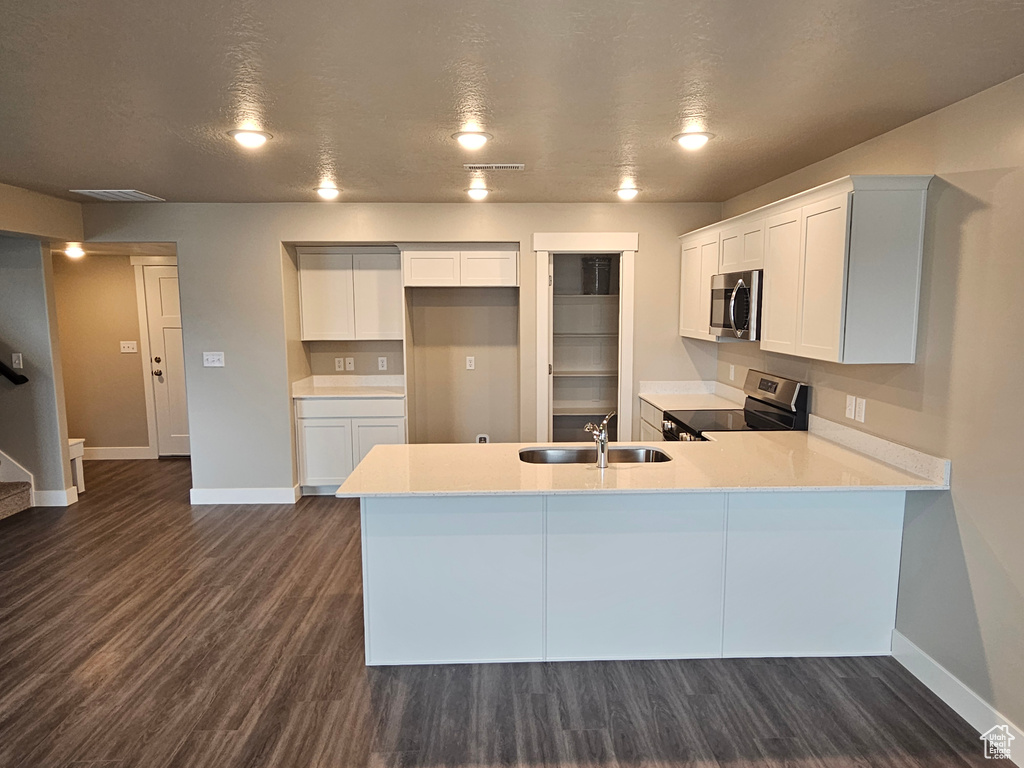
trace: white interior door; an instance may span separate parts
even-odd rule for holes
[[[189,455],[190,449],[184,369],[184,364],[177,266],[145,266],[143,270],[150,343],[151,367],[157,426],[158,455]]]

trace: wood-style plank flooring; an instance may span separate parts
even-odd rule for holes
[[[359,521],[356,502],[306,498],[296,506],[189,507],[187,460],[86,463],[88,493],[68,510],[33,509],[0,522],[0,768],[63,768],[70,766],[173,768],[400,766],[755,766],[937,768],[986,764],[976,733],[890,659],[710,660],[367,668],[363,665]]]

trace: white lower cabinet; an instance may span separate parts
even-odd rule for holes
[[[643,419],[640,420],[640,440],[643,442],[660,442],[664,440],[662,430]]]
[[[547,498],[547,659],[606,659],[712,657],[720,655],[722,640],[722,595],[725,525],[725,494],[660,494],[565,496]]]
[[[406,442],[406,419],[400,414],[404,413],[404,399],[378,400],[342,399],[336,400],[322,399],[318,400],[298,400],[296,406],[296,435],[300,486],[304,488],[325,488],[329,491],[342,484],[373,446],[381,444],[401,444]],[[381,416],[369,415],[379,411]]]

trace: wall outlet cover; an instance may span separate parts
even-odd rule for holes
[[[845,416],[849,419],[854,419],[856,412],[856,398],[852,395],[847,395],[846,400]]]
[[[353,357],[347,357],[343,359],[345,360],[344,369],[347,371],[354,371],[355,368],[354,359]]]
[[[120,353],[137,353],[137,341],[120,341]]]
[[[339,357],[335,357],[335,371],[344,371],[345,367],[345,358]]]
[[[466,356],[466,370],[475,370],[475,356]]]
[[[865,423],[866,401],[864,398],[857,398],[856,403],[855,416],[857,422]]]
[[[203,367],[225,367],[224,353],[222,352],[203,352]]]
[[[23,357],[22,353],[12,353],[12,369],[23,369]]]
[[[481,433],[476,436],[476,442],[482,444],[489,443],[490,441],[489,435],[485,433]]]
[[[382,371],[386,371],[388,368],[388,362],[386,356],[378,357],[378,370]]]

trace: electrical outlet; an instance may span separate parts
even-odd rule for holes
[[[845,416],[849,419],[855,419],[856,407],[856,398],[852,395],[846,395],[846,403]]]
[[[856,421],[863,423],[865,422],[866,401],[864,398],[857,398],[856,401],[855,415]]]
[[[345,357],[345,363],[344,367],[346,371],[354,371],[355,368],[354,359],[353,357]]]
[[[203,352],[203,367],[225,367],[224,352]]]
[[[137,353],[137,341],[120,341],[120,353]]]
[[[490,443],[489,435],[485,433],[476,435],[476,442],[481,444]]]
[[[12,369],[23,369],[23,357],[22,353],[12,353]]]
[[[335,371],[345,371],[345,358],[337,357],[335,359]]]
[[[734,381],[735,379],[735,365],[731,364],[729,366],[729,377],[730,381]]]
[[[386,371],[388,367],[388,362],[386,356],[378,357],[378,371]]]
[[[475,370],[475,356],[466,356],[466,370]]]

